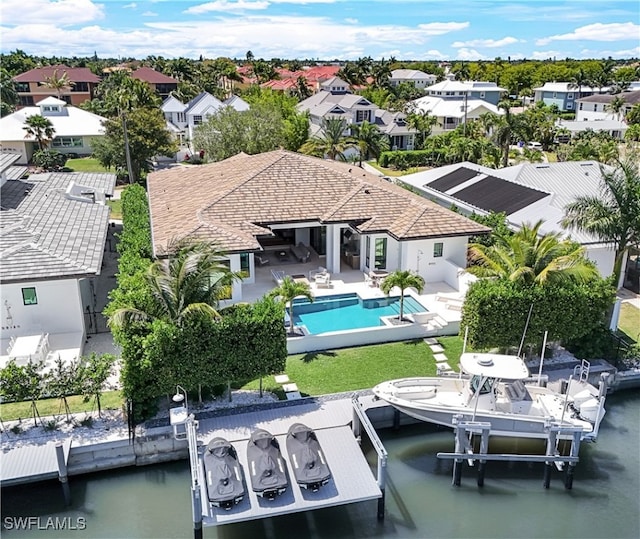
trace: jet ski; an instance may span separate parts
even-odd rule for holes
[[[248,443],[247,452],[247,457],[250,474],[252,489],[259,496],[272,500],[286,491],[288,483],[285,464],[277,441],[273,435],[264,429],[257,429],[252,433]]]
[[[331,473],[314,431],[306,425],[299,423],[295,423],[289,428],[286,441],[287,450],[294,473],[296,481],[300,487],[316,492],[322,486],[326,485],[331,477]]]
[[[203,459],[208,498],[211,505],[229,510],[243,499],[245,492],[240,465],[238,461],[236,450],[225,438],[215,437],[208,444]]]

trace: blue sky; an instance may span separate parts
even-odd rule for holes
[[[243,58],[250,49],[257,58],[355,59],[362,56],[426,60],[492,60],[497,57],[516,59],[640,57],[640,3],[636,0],[385,0],[214,0],[210,1],[136,0],[3,0],[0,4],[0,45],[2,53],[17,49],[36,55],[89,56],[96,52],[101,57],[145,57],[149,55],[196,58],[201,54],[209,58],[224,56]]]

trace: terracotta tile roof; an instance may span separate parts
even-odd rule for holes
[[[16,82],[44,82],[47,78],[52,77],[55,73],[59,78],[66,72],[70,81],[75,82],[85,82],[98,83],[102,80],[87,68],[77,67],[73,68],[63,65],[54,65],[35,68],[12,78]]]
[[[153,242],[156,253],[162,252],[172,241],[189,236],[210,240],[229,252],[261,249],[256,236],[270,234],[269,224],[317,222],[327,223],[349,223],[363,233],[384,232],[399,240],[439,237],[463,236],[488,232],[487,228],[411,192],[371,174],[354,165],[320,159],[282,150],[251,156],[242,153],[220,162],[194,167],[181,166],[150,174],[148,180]]]
[[[165,84],[169,83],[176,84],[179,82],[177,80],[153,69],[149,67],[140,67],[131,73],[131,78],[138,79],[144,81],[148,83],[159,84]]]

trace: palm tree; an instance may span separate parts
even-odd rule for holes
[[[268,295],[271,297],[279,297],[285,304],[285,306],[289,308],[290,326],[289,334],[295,334],[294,317],[294,299],[300,297],[305,297],[312,303],[314,299],[310,286],[307,282],[294,281],[290,276],[286,276],[279,285],[279,286],[270,291]]]
[[[363,155],[366,161],[371,153],[377,160],[383,150],[384,152],[389,146],[387,138],[379,130],[377,126],[366,121],[361,124],[353,126],[354,138],[357,143],[359,150],[359,165],[362,166]]]
[[[399,320],[403,321],[404,295],[404,291],[409,288],[413,288],[417,290],[418,293],[421,293],[425,286],[425,282],[424,278],[417,274],[406,270],[397,270],[384,279],[380,287],[383,292],[388,295],[392,289],[396,287],[400,289],[400,299]]]
[[[57,68],[55,69],[50,77],[45,77],[44,82],[44,86],[48,87],[56,92],[56,96],[60,99],[61,95],[64,91],[70,91],[72,87],[75,83],[70,80],[66,71],[64,71],[59,77]]]
[[[320,157],[327,157],[332,160],[338,159],[342,161],[346,161],[345,151],[355,146],[355,142],[350,138],[343,134],[347,128],[347,121],[343,118],[323,118],[321,126],[321,135],[313,137],[302,146],[299,151],[308,155],[314,155]]]
[[[622,113],[627,102],[620,96],[615,96],[612,100],[607,106],[607,110],[613,113],[618,120],[620,120],[622,116]]]
[[[592,84],[586,72],[580,67],[574,74],[571,78],[568,88],[578,89],[578,99],[582,98],[582,87]]]
[[[432,129],[437,123],[437,117],[430,114],[430,110],[421,110],[412,105],[411,105],[405,109],[407,114],[406,120],[409,127],[418,131],[419,137],[417,145],[418,148],[422,148],[427,137],[431,136]]]
[[[240,278],[239,274],[233,272],[222,262],[223,254],[210,244],[205,242],[183,242],[170,247],[172,254],[167,258],[156,260],[147,270],[147,282],[156,303],[149,313],[132,306],[116,310],[108,321],[110,326],[120,327],[131,321],[149,322],[155,319],[161,319],[180,324],[189,316],[196,313],[204,314],[215,318],[219,316],[216,310],[220,299],[226,295],[233,281]]]
[[[41,115],[30,115],[25,121],[25,125],[23,128],[27,134],[26,136],[33,136],[37,141],[40,150],[44,150],[48,144],[48,142],[54,138],[55,129],[51,121],[47,118]]]
[[[615,260],[612,275],[617,279],[620,275],[624,256],[629,247],[640,243],[640,174],[637,162],[630,160],[620,162],[616,168],[607,170],[601,166],[602,180],[599,195],[578,197],[575,201],[565,206],[565,216],[561,223],[563,227],[592,234],[604,242],[613,243],[615,247]]]
[[[496,127],[492,137],[495,142],[502,150],[502,167],[508,167],[509,151],[513,136],[516,130],[517,122],[516,118],[510,113],[511,104],[506,101],[500,101],[498,104],[498,108],[503,109],[506,113],[500,119]]]
[[[560,233],[549,233],[540,235],[540,228],[544,221],[540,220],[532,226],[526,222],[515,234],[496,234],[494,243],[488,246],[477,243],[469,245],[469,259],[472,264],[468,268],[469,272],[479,277],[494,277],[521,283],[526,286],[543,285],[570,280],[581,282],[587,282],[598,277],[598,272],[594,265],[585,258],[583,247],[575,243],[561,239]]]

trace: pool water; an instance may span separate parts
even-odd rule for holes
[[[400,297],[390,297],[362,299],[356,293],[317,297],[312,303],[305,299],[294,300],[294,325],[304,325],[310,334],[318,334],[328,332],[373,327],[377,327],[381,325],[380,317],[398,315],[400,307]],[[404,300],[404,315],[411,313],[424,312],[428,310],[411,296],[405,295]]]

